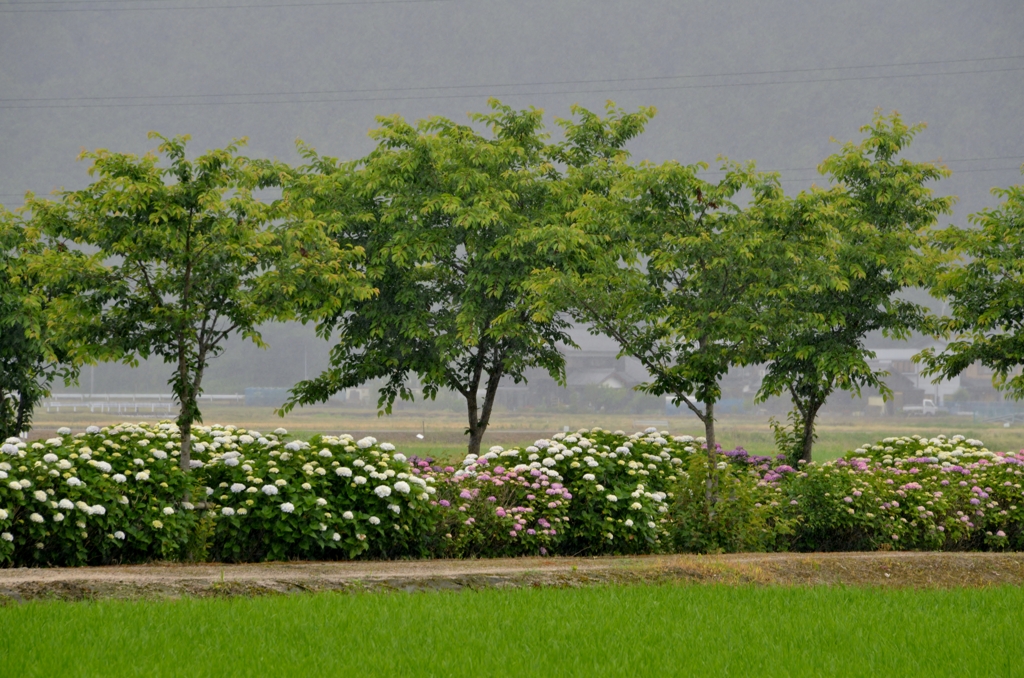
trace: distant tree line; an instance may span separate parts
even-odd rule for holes
[[[772,422],[780,449],[794,461],[811,459],[817,414],[832,392],[870,387],[891,395],[863,342],[871,331],[902,340],[915,331],[952,340],[944,351],[917,355],[927,374],[950,378],[977,361],[995,371],[994,384],[1019,399],[1024,392],[1024,251],[1024,186],[996,190],[1002,205],[972,216],[973,228],[936,228],[955,198],[934,196],[931,185],[950,174],[945,167],[904,157],[921,126],[909,126],[897,115],[877,115],[859,142],[846,143],[818,166],[825,184],[786,196],[777,173],[721,158],[718,181],[703,178],[707,163],[633,163],[625,148],[655,113],[647,107],[630,113],[609,105],[602,115],[575,106],[552,142],[537,109],[515,110],[496,101],[464,126],[438,116],[411,124],[397,116],[378,118],[375,150],[360,160],[340,161],[300,144],[301,166],[240,156],[240,142],[190,158],[185,137],[158,138],[157,153],[138,156],[100,150],[85,153],[93,183],[46,199],[29,193],[19,212],[0,211],[0,437],[29,430],[32,411],[57,379],[73,384],[84,364],[160,357],[171,367],[169,384],[178,402],[182,468],[189,468],[191,425],[202,420],[198,404],[204,371],[231,335],[263,345],[259,327],[270,320],[314,323],[320,336],[333,341],[328,370],[294,385],[281,413],[371,381],[383,383],[377,407],[388,413],[396,401],[452,390],[465,400],[470,453],[478,453],[502,379],[523,382],[528,369],[541,368],[564,385],[566,364],[558,345],[574,346],[568,331],[573,320],[613,339],[652,376],[637,389],[687,407],[703,423],[709,454],[716,448],[715,413],[724,375],[734,366],[764,365],[767,372],[757,399],[786,394],[793,400],[788,422]],[[900,296],[911,287],[927,289],[950,309],[942,318]],[[259,189],[276,189],[281,197],[260,200]]]

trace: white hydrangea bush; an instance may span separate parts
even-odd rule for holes
[[[356,440],[351,436],[318,436],[308,441],[286,441],[277,434],[262,435],[258,432],[228,427],[210,427],[198,431],[202,449],[205,504],[216,525],[209,556],[216,560],[228,561],[423,556],[423,537],[437,517],[429,502],[436,491],[433,477],[423,478],[393,446],[370,437]]]
[[[11,437],[0,446],[0,564],[25,566],[100,564],[182,558],[198,519],[191,503],[184,499],[195,492],[195,479],[181,472],[177,457],[180,440],[176,426],[167,423],[154,426],[131,424],[89,429],[75,434],[63,428],[54,439],[26,443]]]

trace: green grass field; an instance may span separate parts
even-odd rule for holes
[[[321,406],[296,409],[283,418],[275,416],[273,408],[209,405],[204,407],[204,420],[208,423],[233,424],[266,432],[283,425],[295,436],[306,438],[321,432],[337,434],[372,435],[383,441],[393,442],[404,453],[432,457],[448,462],[461,460],[466,453],[465,414],[452,411],[419,411],[397,410],[390,416],[378,417],[375,409],[367,406],[360,409]],[[945,416],[922,418],[891,417],[823,418],[819,421],[815,458],[822,461],[836,458],[860,445],[890,436],[918,434],[924,436],[961,434],[984,441],[989,449],[1003,451],[1024,449],[1024,432],[1019,424],[1007,429],[999,422],[976,422],[970,417]],[[597,426],[611,430],[621,429],[631,433],[651,425],[677,434],[703,435],[703,428],[693,415],[569,414],[496,411],[483,445],[528,445],[539,437],[547,437],[567,426],[572,430]],[[774,454],[774,439],[766,417],[753,415],[725,415],[717,423],[719,441],[727,450],[740,446],[755,454]],[[31,437],[51,437],[59,426],[69,426],[78,431],[93,423],[101,425],[140,420],[157,421],[174,415],[72,412],[37,412]]]
[[[319,595],[150,602],[34,603],[0,608],[0,675],[24,678],[32,676],[643,676],[727,675],[744,676],[1019,676],[1024,674],[1024,588],[914,591],[841,588],[639,586],[572,589],[487,590],[462,593]]]

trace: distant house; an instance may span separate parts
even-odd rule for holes
[[[567,387],[582,387],[595,386],[614,389],[631,388],[640,382],[613,367],[612,368],[576,370],[570,373],[567,379]]]

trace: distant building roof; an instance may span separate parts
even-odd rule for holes
[[[624,388],[631,387],[639,383],[620,371],[612,369],[595,369],[574,371],[567,376],[567,385],[571,387],[588,386],[597,386],[611,388]]]

